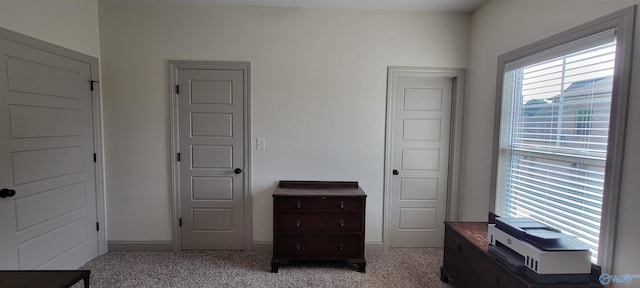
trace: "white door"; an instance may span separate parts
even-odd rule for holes
[[[96,207],[92,97],[90,86],[90,65],[85,63],[0,38],[0,188],[4,189],[0,204],[0,269],[76,269],[97,256]]]
[[[391,111],[391,154],[390,161],[393,174],[388,176],[391,182],[389,229],[390,247],[442,247],[444,240],[444,222],[446,215],[447,184],[452,90],[453,84],[452,79],[431,77],[415,73],[411,75],[395,74],[389,96],[393,104]]]
[[[180,179],[181,245],[183,250],[198,249],[245,249],[244,162],[245,141],[244,104],[245,82],[243,70],[199,70],[179,69],[177,74],[179,89],[178,99],[179,119]]]

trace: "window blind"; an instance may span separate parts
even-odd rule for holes
[[[500,216],[531,217],[548,224],[576,237],[591,248],[593,263],[597,258],[608,138],[613,76],[616,51],[616,44],[613,31],[605,31],[519,60],[505,65],[502,99],[502,112],[496,198],[496,210]]]

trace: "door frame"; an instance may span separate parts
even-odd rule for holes
[[[252,135],[250,95],[251,79],[251,63],[243,61],[187,61],[169,60],[169,82],[170,116],[171,154],[170,154],[172,182],[171,188],[172,192],[173,207],[172,211],[173,241],[173,251],[181,251],[181,238],[179,218],[181,214],[180,195],[180,169],[176,154],[180,152],[179,145],[179,117],[178,94],[175,87],[178,83],[178,70],[183,69],[206,70],[239,70],[243,71],[244,79],[244,92],[243,96],[244,102],[244,147],[243,152],[245,156],[243,165],[244,183],[244,251],[251,251],[252,235],[252,217],[251,160],[251,135]]]
[[[86,83],[92,87],[91,95],[92,99],[94,153],[96,156],[94,168],[95,178],[96,208],[97,233],[97,256],[103,255],[108,251],[106,237],[106,218],[104,170],[103,138],[102,125],[102,108],[100,79],[98,58],[32,37],[0,27],[0,38],[64,57],[88,64],[90,68],[91,83]]]
[[[449,164],[447,184],[446,214],[445,221],[454,221],[458,219],[459,194],[461,178],[461,173],[463,133],[464,100],[466,69],[450,68],[410,67],[398,66],[388,66],[387,90],[385,152],[383,200],[383,232],[382,239],[384,252],[390,249],[390,223],[392,183],[392,168],[391,157],[393,149],[393,130],[394,104],[393,93],[395,86],[393,79],[399,76],[414,76],[428,78],[452,79],[453,85],[452,90],[451,119],[449,145]]]

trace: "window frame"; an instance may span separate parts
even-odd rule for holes
[[[635,23],[637,4],[626,8],[549,37],[504,54],[498,57],[498,62],[496,84],[496,100],[495,104],[492,167],[490,190],[490,211],[495,213],[496,202],[498,167],[500,152],[500,139],[502,108],[503,79],[506,64],[543,51],[611,29],[615,30],[616,36],[616,56],[613,80],[607,156],[605,167],[605,173],[599,243],[598,248],[598,265],[602,267],[602,271],[611,271],[613,267],[613,257],[615,253],[615,239],[622,174],[627,123],[628,103],[630,92],[631,74]]]

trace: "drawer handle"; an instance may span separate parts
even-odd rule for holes
[[[462,248],[459,242],[458,245],[458,251],[461,252],[462,250]]]
[[[296,226],[299,227],[301,223],[300,219],[296,219]]]
[[[301,208],[301,203],[302,205],[301,201],[297,200],[296,202],[297,208]]]
[[[340,220],[340,226],[343,227],[344,227],[344,223],[345,223],[344,219],[340,219],[339,222]]]
[[[300,243],[296,242],[295,246],[296,244],[296,250],[299,251],[300,251],[301,245]]]
[[[344,209],[344,201],[340,201],[339,205],[340,203],[340,209]]]
[[[343,251],[344,247],[344,245],[345,244],[341,243],[339,245],[339,251]]]

